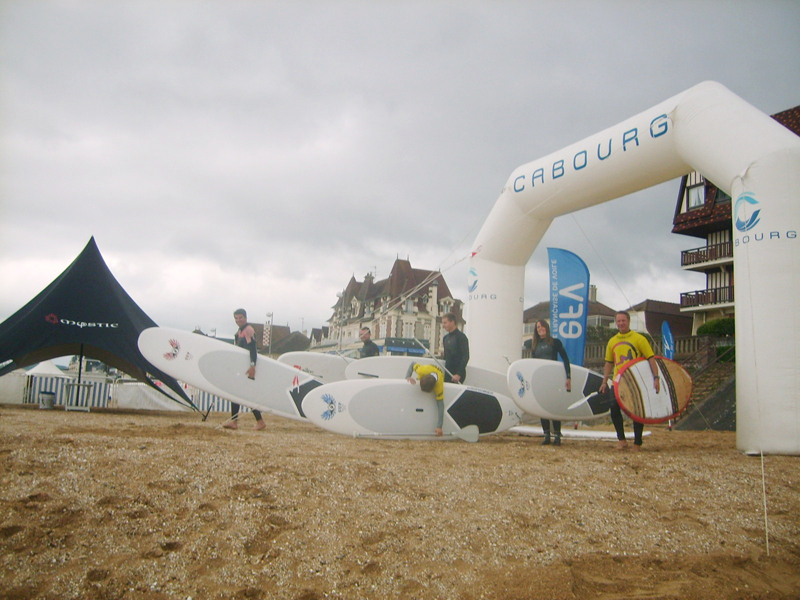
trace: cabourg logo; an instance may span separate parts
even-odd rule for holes
[[[746,232],[752,230],[758,223],[760,219],[760,210],[758,201],[748,192],[744,192],[738,197],[735,204],[734,211],[735,225],[738,230],[742,232]]]
[[[468,283],[468,292],[471,293],[475,291],[477,287],[478,283],[478,278],[476,270],[474,268],[470,268],[469,272]]]

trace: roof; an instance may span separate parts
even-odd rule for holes
[[[310,346],[310,339],[301,333],[296,331],[283,338],[277,343],[273,342],[272,353],[275,354],[282,354],[295,351],[306,351]]]
[[[523,313],[523,323],[531,323],[540,320],[550,320],[550,301],[543,301],[527,309]],[[589,300],[587,316],[606,316],[613,317],[617,314],[615,310],[599,302]]]
[[[351,319],[363,318],[365,314],[365,304],[372,303],[375,310],[385,303],[409,295],[415,300],[420,308],[425,308],[421,298],[428,294],[429,288],[435,284],[438,288],[437,296],[439,300],[453,297],[442,274],[437,271],[413,268],[410,261],[398,258],[393,265],[390,274],[386,279],[375,281],[371,274],[366,275],[363,282],[357,281],[353,275],[333,308],[337,309],[351,303],[354,297],[359,303],[358,314],[349,315]],[[453,310],[457,318],[461,320],[460,307],[457,302]],[[431,280],[420,289],[415,289],[428,279]]]
[[[658,337],[662,335],[662,326],[664,321],[669,323],[671,331],[675,337],[681,337],[690,336],[692,332],[693,317],[685,313],[681,313],[679,304],[668,302],[648,299],[629,308],[629,311],[643,312],[645,319],[645,328],[650,335],[654,337]]]
[[[656,312],[666,314],[671,314],[685,316],[685,314],[680,312],[680,304],[649,299],[646,300],[628,308],[627,311]]]
[[[800,105],[772,115],[772,118],[791,131],[800,137]]]

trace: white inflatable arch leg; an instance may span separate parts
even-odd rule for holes
[[[734,261],[736,277],[737,380],[737,448],[748,453],[800,454],[800,243],[796,237],[800,224],[800,138],[717,83],[707,81],[613,127],[541,159],[518,167],[511,175],[472,248],[467,315],[472,363],[501,372],[521,356],[524,267],[553,219],[681,176],[696,169],[732,196]],[[619,238],[625,235],[624,226],[609,234]]]

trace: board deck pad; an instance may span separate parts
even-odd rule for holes
[[[660,423],[676,417],[688,407],[692,389],[692,380],[688,372],[675,361],[657,355],[656,362],[660,378],[660,393],[655,392],[652,374],[648,360],[642,357],[625,363],[615,378],[615,392],[620,408],[634,420],[641,423],[650,424]]]
[[[417,385],[412,385],[404,380],[388,379],[359,379],[328,384],[310,391],[303,401],[303,409],[310,421],[329,431],[347,435],[396,439],[415,439],[442,440],[455,439],[454,434],[471,426],[477,426],[480,435],[498,433],[519,424],[520,411],[509,397],[489,391],[453,384],[445,384],[445,412],[442,429],[445,435],[441,437],[434,435],[438,414],[433,394],[422,392]]]
[[[306,420],[302,408],[302,400],[310,390],[323,385],[319,380],[288,365],[283,364],[264,356],[258,356],[255,379],[249,379],[246,373],[249,368],[249,351],[226,342],[189,332],[167,328],[154,327],[146,329],[140,334],[138,342],[140,350],[147,360],[164,372],[183,382],[213,394],[256,410],[298,420]]]
[[[595,419],[608,415],[610,408],[606,395],[597,393],[602,383],[601,375],[583,367],[571,366],[571,392],[566,391],[566,375],[563,362],[541,359],[522,359],[513,363],[509,368],[507,379],[508,390],[515,403],[524,411],[541,418],[561,420],[586,420]]]

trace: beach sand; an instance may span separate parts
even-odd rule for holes
[[[567,440],[561,448],[539,446],[539,439],[508,433],[481,439],[476,445],[463,442],[375,441],[334,435],[307,424],[267,416],[268,430],[255,433],[251,415],[245,415],[239,431],[221,430],[222,414],[213,414],[205,423],[197,413],[98,411],[83,413],[5,405],[0,408],[0,598],[293,599],[351,598],[546,599],[800,598],[800,457],[765,456],[766,520],[760,458],[740,455],[731,432],[681,432],[653,426],[641,453],[617,452],[613,442]]]

